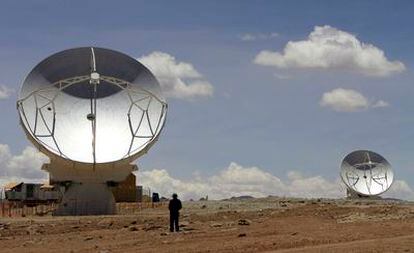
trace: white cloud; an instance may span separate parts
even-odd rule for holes
[[[405,181],[401,180],[395,180],[388,191],[385,193],[384,193],[383,197],[393,198],[410,200],[414,200],[414,192],[412,189]]]
[[[373,45],[362,42],[353,34],[326,25],[324,26],[315,26],[314,30],[309,34],[307,40],[295,41],[289,41],[286,45],[282,52],[277,52],[265,50],[261,51],[254,59],[254,63],[266,66],[274,66],[280,68],[308,68],[331,69],[337,69],[357,72],[369,76],[386,76],[404,71],[405,67],[403,63],[399,61],[389,61],[382,50]]]
[[[291,76],[289,75],[278,73],[274,73],[274,76],[278,79],[284,80],[291,79]]]
[[[151,70],[159,81],[162,89],[165,96],[182,99],[192,99],[196,97],[209,97],[213,95],[214,88],[194,67],[191,63],[177,61],[174,56],[161,52],[157,51],[137,59]]]
[[[296,180],[300,180],[304,178],[303,177],[302,173],[301,173],[298,171],[289,171],[287,174],[288,179],[292,181]]]
[[[36,182],[45,180],[47,177],[47,173],[41,171],[42,164],[48,161],[48,158],[33,147],[28,146],[23,150],[21,154],[17,155],[12,155],[8,146],[4,144],[0,144],[0,185],[1,187],[2,183],[6,183],[12,181],[36,181]]]
[[[345,187],[339,178],[335,180],[329,180],[321,176],[313,176],[307,177],[298,171],[288,171],[286,180],[282,180],[276,176],[257,167],[244,167],[236,163],[232,162],[228,167],[221,170],[215,175],[205,178],[203,178],[197,170],[193,175],[193,178],[186,180],[174,178],[164,169],[155,169],[147,171],[138,171],[138,176],[142,185],[148,187],[164,196],[169,196],[174,192],[178,193],[182,199],[198,199],[207,195],[212,199],[221,199],[236,196],[248,195],[256,197],[265,197],[269,195],[314,198],[318,197],[335,198],[341,198],[345,196]],[[9,182],[44,182],[47,178],[47,173],[40,170],[42,164],[48,162],[48,158],[31,146],[26,147],[20,155],[12,155],[8,146],[0,143],[0,188]],[[410,186],[403,180],[396,180],[391,187],[382,197],[398,198],[409,200],[414,200],[414,192]]]
[[[305,197],[340,197],[344,195],[341,185],[337,182],[331,182],[320,176],[310,177],[304,177],[298,172],[290,172],[288,180],[284,181],[268,172],[264,171],[257,167],[244,167],[233,162],[226,168],[222,170],[216,175],[202,179],[200,177],[188,180],[182,180],[171,177],[165,169],[138,172],[141,183],[164,196],[170,196],[172,192],[176,192],[184,199],[197,199],[207,195],[212,199],[219,199],[228,198],[234,196],[248,195],[256,197],[265,197],[269,195]]]
[[[240,39],[243,41],[252,41],[256,40],[256,37],[254,35],[250,34],[244,34],[240,36]]]
[[[377,108],[388,107],[389,105],[389,103],[385,101],[381,100],[380,100],[376,102],[372,105],[373,108]]]
[[[11,89],[4,85],[0,85],[0,100],[2,99],[6,99],[10,97],[10,96],[14,91],[15,90]]]
[[[272,39],[278,37],[279,35],[279,34],[274,32],[272,33],[260,33],[254,34],[250,33],[246,33],[239,36],[242,41],[252,41],[263,40]]]
[[[165,169],[157,169],[146,171],[139,171],[138,176],[142,185],[146,187],[150,187],[152,191],[158,192],[163,196],[169,197],[172,193],[176,193],[183,199],[198,199],[207,195],[212,199],[222,199],[234,196],[250,195],[256,197],[265,197],[269,195],[280,196],[298,197],[315,198],[319,197],[334,198],[342,198],[346,196],[346,187],[338,177],[336,180],[329,180],[321,176],[313,176],[307,177],[297,171],[292,171],[288,172],[287,179],[283,181],[276,176],[257,167],[244,167],[236,163],[232,162],[228,167],[220,171],[215,175],[209,177],[203,178],[197,173],[192,179],[184,180],[173,178]],[[414,192],[406,182],[402,180],[396,180],[391,187],[382,197],[389,197],[410,200],[414,200]]]
[[[382,100],[375,101],[371,101],[363,95],[357,91],[350,89],[346,89],[338,88],[331,91],[324,93],[320,101],[320,106],[327,107],[339,112],[352,112],[364,110],[371,108],[377,108],[389,106],[389,104]]]

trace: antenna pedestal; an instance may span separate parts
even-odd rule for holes
[[[123,181],[133,171],[138,170],[137,166],[125,162],[121,163],[95,164],[90,164],[74,162],[56,157],[51,159],[51,163],[44,164],[41,169],[50,173],[50,184],[59,185],[63,196],[58,208],[53,215],[110,215],[116,213],[115,199],[110,188],[113,183]]]
[[[359,199],[359,200],[363,199],[370,200],[374,200],[381,199],[381,197],[376,195],[370,195],[372,196],[364,195],[360,194],[353,190],[349,188],[348,187],[346,191],[347,199],[352,199],[354,200]]]
[[[54,213],[54,215],[60,216],[71,215],[69,216],[80,215],[110,215],[116,213],[116,209],[115,200],[113,195],[110,189],[106,183],[83,183],[71,182],[64,194],[61,202],[58,208]]]

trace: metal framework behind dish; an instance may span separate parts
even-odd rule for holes
[[[343,159],[341,170],[341,177],[345,184],[352,190],[359,194],[366,195],[377,195],[382,193],[388,190],[391,185],[393,181],[393,174],[390,166],[388,162],[381,156],[370,151],[364,151],[362,150],[353,152]],[[364,157],[361,162],[357,163],[351,164],[347,161],[347,157],[348,157],[356,152],[362,152]],[[370,153],[375,155],[381,158],[382,160],[378,162],[376,161],[372,161]],[[365,189],[358,188],[358,184],[361,180],[365,182]],[[379,186],[382,188],[375,187],[373,186]],[[376,191],[372,192],[374,188]]]
[[[158,133],[163,127],[165,122],[163,119],[166,113],[167,105],[166,103],[150,92],[142,88],[138,88],[134,85],[124,80],[118,78],[107,76],[100,76],[100,80],[105,81],[126,91],[130,100],[131,104],[128,111],[128,119],[131,135],[131,142],[128,151],[122,159],[129,157],[132,154],[146,146],[149,143],[156,139]],[[31,93],[24,98],[17,101],[18,109],[24,120],[28,128],[26,128],[34,138],[46,147],[57,152],[64,158],[71,159],[61,151],[54,135],[56,121],[55,116],[56,115],[54,101],[62,91],[64,89],[75,84],[86,81],[93,81],[90,75],[86,75],[84,76],[78,76],[58,81],[45,88],[42,88]],[[23,104],[24,101],[32,97],[33,95],[36,107],[35,122],[33,130],[27,119]],[[162,106],[161,114],[155,127],[152,126],[149,118],[148,109],[153,100],[159,102]],[[140,128],[144,118],[145,114],[152,135],[143,136],[137,134]],[[138,109],[142,111],[139,122],[135,129],[134,129],[131,117],[131,111],[134,106]],[[46,108],[53,111],[53,120],[52,126],[49,126],[43,113],[44,108]],[[45,135],[36,133],[39,117],[50,134]],[[147,141],[138,147],[132,150],[135,138],[141,138],[148,139]],[[39,138],[52,138],[56,146],[57,150],[44,142]],[[147,104],[144,108],[137,103],[143,101],[149,99]],[[52,97],[50,98],[41,93],[52,93]],[[39,98],[46,100],[46,103],[39,104]],[[93,131],[93,138],[95,138],[96,130],[92,125]],[[137,99],[134,95],[140,95],[143,96]],[[91,102],[91,108],[93,112],[93,106]],[[95,139],[91,145],[95,145]],[[96,98],[95,100],[95,110],[96,108]],[[94,164],[95,162],[95,154],[94,156]]]

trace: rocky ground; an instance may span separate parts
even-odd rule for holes
[[[40,217],[9,218],[0,220],[0,252],[109,252],[319,252],[414,252],[414,203],[391,201],[352,201],[316,199],[312,200],[300,199],[290,199],[272,197],[261,199],[185,202],[182,214],[182,233],[168,233],[168,213],[165,207],[144,210],[134,215],[71,217]]]

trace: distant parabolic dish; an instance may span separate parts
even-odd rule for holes
[[[53,155],[76,162],[93,164],[110,163],[126,160],[132,161],[147,151],[157,139],[164,125],[166,117],[167,105],[161,93],[160,87],[156,79],[148,69],[136,60],[122,53],[107,49],[92,47],[81,47],[67,50],[54,54],[42,61],[32,70],[24,81],[18,99],[17,105],[22,124],[31,141],[49,156]]]
[[[382,194],[389,189],[393,182],[394,174],[390,164],[387,160],[380,155],[374,152],[366,150],[357,150],[347,155],[342,161],[340,174],[343,181],[349,189],[361,195],[369,196]]]

